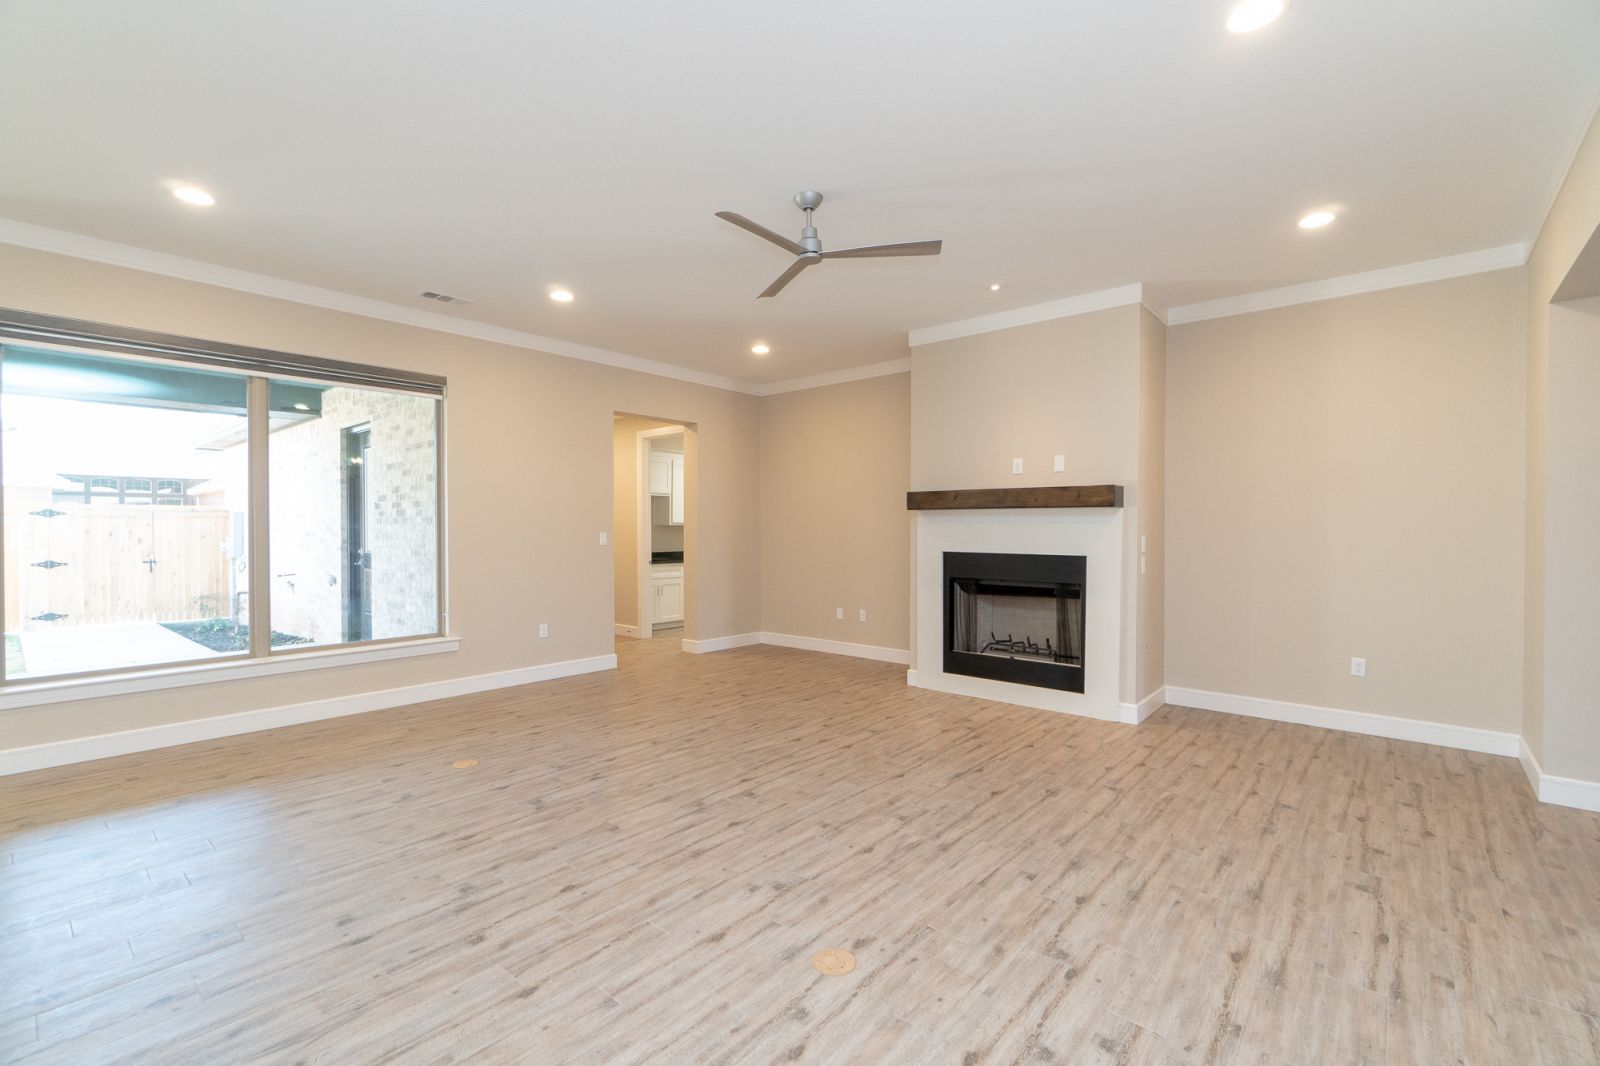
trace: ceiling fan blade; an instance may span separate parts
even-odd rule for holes
[[[803,257],[798,259],[764,291],[757,298],[768,298],[776,295],[804,270],[818,261],[812,257]]]
[[[806,249],[799,244],[743,216],[733,212],[715,212],[716,216],[777,245],[797,256],[805,253]]]
[[[941,254],[942,240],[927,241],[862,247],[822,252],[823,259],[916,256]]]

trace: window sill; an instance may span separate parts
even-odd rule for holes
[[[438,636],[387,643],[296,652],[255,659],[133,671],[114,676],[17,683],[0,690],[0,711],[25,707],[224,682],[314,670],[456,652],[460,646],[460,637]]]

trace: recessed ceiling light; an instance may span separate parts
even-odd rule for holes
[[[1258,30],[1277,20],[1285,11],[1288,0],[1242,0],[1232,8],[1227,20],[1227,28],[1233,33],[1246,33]]]
[[[751,350],[753,354],[764,356],[770,353],[770,348],[766,343],[758,342],[752,346]]]
[[[1299,228],[1310,230],[1322,228],[1332,223],[1336,218],[1335,212],[1327,210],[1317,210],[1309,213],[1299,220],[1298,224]]]
[[[988,287],[990,292],[999,292],[1003,287],[1001,283],[996,282],[990,284]]]
[[[172,190],[174,196],[182,202],[195,206],[209,207],[215,204],[215,198],[205,190],[195,186],[185,185],[179,185]]]
[[[574,300],[574,296],[572,292],[568,290],[560,288],[550,290],[549,296],[553,301],[561,303],[569,303]]]

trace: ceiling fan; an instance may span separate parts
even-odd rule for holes
[[[799,242],[789,239],[737,213],[726,211],[715,212],[717,216],[788,251],[797,257],[794,263],[757,297],[764,298],[775,296],[806,268],[828,259],[865,258],[936,255],[940,253],[942,245],[940,240],[869,246],[828,251],[823,251],[816,229],[812,222],[812,213],[822,202],[823,194],[806,189],[794,197],[796,205],[804,212],[805,222]]]

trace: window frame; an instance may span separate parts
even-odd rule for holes
[[[0,308],[0,344],[11,342],[90,355],[228,373],[243,378],[246,385],[247,522],[246,551],[252,584],[248,607],[249,647],[241,651],[167,663],[133,665],[17,679],[8,678],[0,656],[0,709],[138,691],[459,650],[459,639],[449,634],[447,546],[447,381],[444,377]],[[432,633],[324,644],[271,646],[269,419],[268,392],[271,382],[283,380],[416,395],[435,400],[435,627]],[[153,478],[148,503],[162,502]],[[124,496],[127,478],[121,478],[116,496]],[[4,526],[0,523],[0,551],[4,545]],[[91,494],[91,482],[85,482],[85,501]],[[0,572],[0,600],[4,591],[4,575]]]

